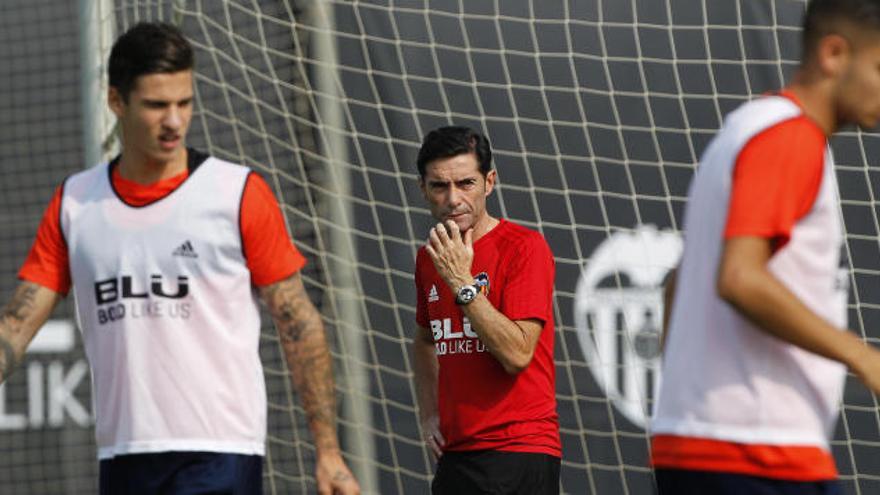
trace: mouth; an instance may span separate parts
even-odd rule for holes
[[[170,151],[176,149],[179,145],[181,141],[181,137],[177,134],[164,134],[159,137],[159,144],[162,149],[166,151]]]

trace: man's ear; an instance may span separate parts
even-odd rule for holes
[[[485,195],[488,197],[491,193],[494,188],[497,178],[497,172],[494,168],[487,173],[485,177],[486,183],[486,191]]]
[[[110,87],[108,91],[108,105],[112,112],[119,118],[123,114],[125,106],[125,102],[121,94],[116,87]]]
[[[816,47],[816,63],[823,75],[835,78],[844,72],[849,65],[853,50],[851,42],[846,38],[838,34],[828,34],[819,40]]]

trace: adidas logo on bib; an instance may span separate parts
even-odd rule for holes
[[[436,287],[437,286],[432,284],[432,286],[428,294],[428,302],[435,302],[439,300],[439,297],[438,292]]]
[[[191,258],[197,258],[198,256],[189,240],[187,240],[172,252],[172,256],[179,256]]]

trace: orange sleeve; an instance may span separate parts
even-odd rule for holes
[[[826,140],[821,130],[806,117],[800,117],[776,125],[755,136],[742,150],[738,156],[733,174],[731,195],[724,239],[740,236],[753,236],[772,239],[776,250],[788,243],[794,225],[809,212],[815,201],[822,181]]]
[[[61,201],[63,186],[56,189],[45,211],[30,251],[19,272],[20,279],[38,284],[65,295],[69,291],[71,283],[66,242],[61,231],[60,216]]]
[[[266,182],[255,173],[251,173],[246,182],[242,198],[240,225],[245,258],[254,284],[261,287],[272,284],[290,276],[298,271],[306,264],[306,260],[292,242],[288,235],[282,214],[274,195]]]

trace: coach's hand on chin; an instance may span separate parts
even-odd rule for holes
[[[462,233],[457,223],[448,219],[445,223],[439,223],[434,227],[430,231],[426,249],[434,264],[438,273],[451,289],[455,291],[463,285],[473,283],[471,268],[474,256],[473,241],[473,227]]]

